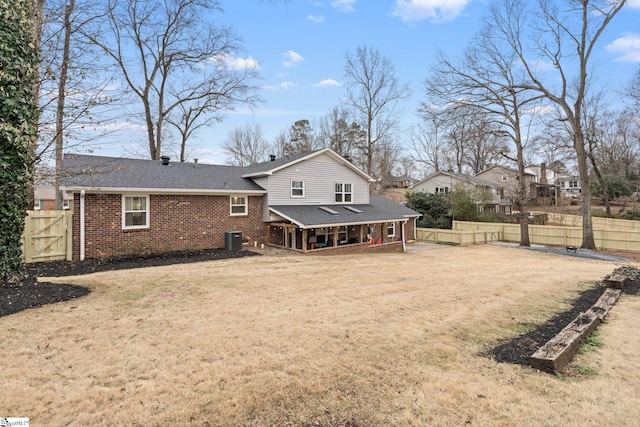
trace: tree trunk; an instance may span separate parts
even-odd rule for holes
[[[519,199],[519,219],[521,235],[520,242],[520,246],[530,247],[529,228],[527,202],[527,196],[525,174],[523,150],[521,141],[516,143],[517,149],[517,161],[518,167],[519,189],[520,196]]]
[[[581,129],[580,123],[573,125],[574,133],[574,147],[577,155],[578,169],[580,177],[582,202],[583,230],[583,238],[581,248],[594,250],[596,248],[593,230],[593,226],[591,212],[591,196],[588,165],[587,164],[587,155],[584,143],[584,136]]]
[[[54,184],[55,192],[55,209],[60,211],[63,207],[63,199],[60,190],[60,180],[62,172],[62,167],[64,143],[64,121],[65,107],[66,85],[68,74],[70,47],[70,40],[72,31],[71,24],[71,15],[75,7],[75,0],[70,0],[65,9],[64,20],[64,37],[63,54],[58,85],[58,98],[56,116],[55,155],[55,180]]]

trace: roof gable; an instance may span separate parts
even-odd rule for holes
[[[316,151],[289,156],[248,166],[244,168],[243,178],[257,178],[272,175],[283,169],[316,157],[326,154],[338,163],[342,164],[351,169],[370,182],[376,181],[370,176],[357,167],[351,162],[329,148],[325,148]]]
[[[498,186],[494,183],[471,175],[465,175],[452,172],[444,171],[437,171],[419,182],[413,185],[411,188],[418,187],[422,184],[427,182],[438,176],[442,176],[442,175],[450,177],[454,179],[468,182],[474,185],[478,185],[494,187]]]

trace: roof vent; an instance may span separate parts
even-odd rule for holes
[[[268,157],[270,157],[270,161],[272,161],[272,162],[276,160],[276,156],[272,154]]]
[[[161,156],[161,159],[162,165],[169,165],[170,157],[168,156]]]

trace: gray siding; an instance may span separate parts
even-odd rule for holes
[[[349,167],[338,162],[330,156],[324,154],[301,162],[278,171],[268,178],[268,185],[259,180],[255,182],[267,189],[269,197],[266,205],[313,205],[324,204],[328,205],[335,204],[334,184],[338,182],[343,183],[352,183],[352,204],[369,204],[369,186],[367,180]],[[305,197],[291,197],[291,180],[302,180],[305,184]]]

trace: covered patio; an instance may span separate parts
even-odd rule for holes
[[[364,247],[383,245],[394,245],[404,252],[404,243],[415,238],[415,223],[418,213],[381,196],[372,196],[369,204],[319,205],[291,205],[269,206],[270,221],[266,230],[267,244],[305,253],[331,250],[345,252],[359,251]]]

